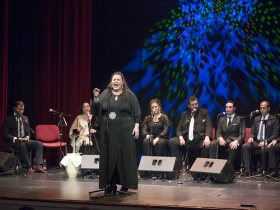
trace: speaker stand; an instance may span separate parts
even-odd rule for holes
[[[278,182],[280,181],[279,176],[278,178],[267,175],[264,177],[269,178],[270,178]]]
[[[94,191],[90,191],[89,194],[90,196],[93,192],[94,193],[103,191],[104,192],[103,196],[100,196],[99,198],[111,196],[116,196],[117,194],[115,193],[118,193],[120,195],[129,195],[130,197],[131,193],[129,192],[114,190],[113,189],[113,193],[110,194],[106,193],[110,187],[108,186],[110,185],[105,185],[103,189],[96,190]]]

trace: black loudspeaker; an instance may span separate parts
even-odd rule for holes
[[[176,174],[175,173],[175,165],[176,157],[155,156],[142,156],[140,162],[138,169],[139,174],[141,178],[142,178],[146,177],[148,172],[159,172],[166,173],[167,178],[170,179],[174,179]]]
[[[235,176],[235,171],[233,167],[229,161],[228,160],[220,159],[201,158],[197,158],[192,166],[190,170],[190,174],[191,174],[194,180],[196,180],[201,177],[206,177],[210,176],[215,179],[214,180],[215,182],[226,183],[230,183],[234,181],[236,174]]]
[[[14,154],[10,153],[8,153],[0,152],[0,173],[7,173],[12,171],[17,168],[15,167],[21,166],[21,164],[18,159]]]

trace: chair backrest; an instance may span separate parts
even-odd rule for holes
[[[215,140],[216,138],[215,128],[212,128],[212,140]]]
[[[250,136],[251,128],[246,128],[246,134],[244,139],[244,143],[248,143],[247,142]]]
[[[52,142],[60,139],[60,131],[58,126],[57,125],[53,125],[46,124],[42,125],[37,125],[35,130],[36,138],[37,140],[45,142]]]

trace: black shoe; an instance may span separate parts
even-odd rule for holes
[[[115,195],[116,193],[117,186],[111,186],[113,187],[110,186],[106,189],[105,190],[104,195]]]
[[[122,186],[120,190],[122,192],[127,192],[128,190],[128,188],[127,188],[123,186]]]
[[[274,177],[276,178],[277,176],[279,179],[279,172],[277,171],[278,172],[274,171],[272,172],[267,176]]]
[[[249,168],[245,168],[244,173],[244,174],[248,176],[249,174],[250,176],[250,169]]]

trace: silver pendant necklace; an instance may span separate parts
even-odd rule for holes
[[[115,101],[117,101],[118,100],[118,96],[116,95],[115,97]]]

